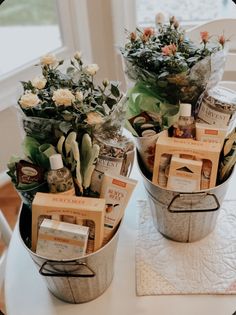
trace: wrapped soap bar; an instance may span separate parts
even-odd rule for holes
[[[44,219],[41,224],[39,229],[38,236],[37,246],[36,251],[37,254],[51,259],[69,259],[78,258],[84,256],[85,254],[87,244],[89,229],[88,227],[74,224],[47,219]]]
[[[32,242],[31,249],[35,252],[38,235],[38,228],[39,222],[43,216],[51,219],[55,216],[70,216],[75,217],[75,221],[80,224],[81,220],[90,220],[94,222],[95,230],[93,249],[95,251],[101,247],[103,239],[104,225],[105,199],[101,198],[97,198],[79,197],[75,196],[65,195],[46,193],[41,193],[37,192],[32,204]]]
[[[129,121],[131,125],[134,129],[138,136],[143,137],[151,136],[156,134],[160,132],[162,128],[161,127],[161,120],[160,116],[159,119],[155,117],[144,111],[137,115],[129,119]]]
[[[172,156],[170,166],[168,177],[167,185],[167,189],[175,191],[191,192],[200,190],[201,174],[202,165],[202,161],[193,160]]]
[[[196,123],[196,140],[205,142],[220,143],[223,145],[225,137],[227,133],[227,129],[226,127],[222,128],[220,128],[214,125],[204,124],[200,123]]]
[[[16,165],[16,169],[18,185],[17,187],[20,188],[24,188],[28,185],[32,186],[32,184],[38,185],[44,182],[44,170],[40,167],[36,165],[24,160],[20,160]]]

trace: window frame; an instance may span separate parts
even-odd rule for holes
[[[91,54],[90,39],[88,38],[84,39],[82,35],[83,34],[82,29],[88,24],[87,17],[87,9],[86,0],[56,0],[56,9],[58,16],[58,21],[61,34],[62,46],[50,52],[55,54],[58,59],[65,59],[71,57],[74,52],[79,49],[86,51],[87,58],[90,58]],[[0,77],[0,112],[15,104],[20,92],[20,86],[19,82],[23,80],[28,80],[39,73],[39,69],[34,66],[38,61],[38,58],[37,58],[23,65]]]

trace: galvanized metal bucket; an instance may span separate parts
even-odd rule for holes
[[[150,174],[146,173],[143,163],[138,155],[138,165],[143,178],[144,185],[147,193],[153,220],[155,226],[160,233],[167,238],[175,241],[184,242],[193,242],[203,238],[213,231],[219,213],[220,207],[226,194],[229,182],[229,178],[223,183],[211,189],[203,190],[198,192],[188,193],[172,191],[153,184],[150,178]]]
[[[115,258],[119,234],[119,227],[112,239],[103,247],[97,251],[81,258],[70,260],[49,260],[46,258],[38,255],[30,250],[31,228],[31,209],[24,205],[23,206],[20,215],[18,229],[19,227],[19,235],[26,249],[35,263],[40,273],[44,278],[51,293],[61,300],[71,303],[80,303],[87,302],[96,298],[102,294],[109,286],[113,279]]]

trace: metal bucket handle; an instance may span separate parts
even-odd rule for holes
[[[176,199],[184,197],[185,195],[188,196],[191,194],[189,193],[180,193],[182,194],[175,195],[172,199],[167,208],[168,211],[172,213],[181,213],[198,212],[212,212],[217,210],[220,208],[220,204],[215,194],[209,193],[202,193],[194,194],[194,196],[201,196],[199,197],[205,196],[209,196],[213,198],[216,204],[216,206],[215,208],[203,209],[194,209],[176,210],[171,210],[172,203],[173,204],[176,200]]]
[[[46,260],[42,265],[39,270],[39,273],[44,276],[61,277],[79,277],[84,278],[93,277],[97,274],[92,270],[92,268],[88,266],[85,262],[73,261],[75,262],[56,262],[48,260]],[[72,272],[62,271],[64,272],[60,271],[56,270],[56,269],[52,271],[47,269],[47,265],[51,267],[53,267],[57,265],[62,266],[68,265],[73,266],[82,266],[86,267],[89,271],[89,273],[87,274],[76,274]]]

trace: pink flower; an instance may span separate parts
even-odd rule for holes
[[[171,25],[175,23],[176,21],[176,20],[175,16],[171,16],[169,20],[170,24]]]
[[[177,29],[178,29],[179,25],[179,21],[178,23],[177,19],[174,23],[174,28]]]
[[[144,43],[148,41],[150,37],[154,34],[154,29],[149,27],[150,28],[145,28],[144,30],[141,38]]]
[[[145,28],[143,34],[148,37],[152,36],[154,33],[154,29],[150,27],[146,27],[148,28]]]
[[[204,32],[200,32],[201,39],[204,44],[206,44],[209,40],[209,33],[206,31],[202,31]]]
[[[224,47],[226,40],[226,39],[224,35],[220,35],[222,36],[219,36],[218,41],[220,44],[220,46],[221,44],[223,48]]]
[[[169,46],[170,45],[168,45],[164,46],[162,49],[161,47],[162,51],[162,54],[168,56],[172,55],[171,54],[171,52]]]
[[[171,51],[174,56],[177,50],[177,48],[175,44],[170,44],[169,46]]]
[[[130,38],[131,42],[134,42],[136,39],[136,33],[135,32],[131,32],[130,34]]]
[[[175,54],[177,50],[177,48],[175,44],[169,44],[171,45],[167,45],[162,48],[162,54],[168,56],[175,55]]]

